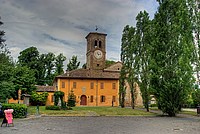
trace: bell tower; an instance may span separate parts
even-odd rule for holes
[[[106,38],[107,34],[95,32],[91,32],[85,37],[87,41],[87,48],[86,57],[87,57],[86,61],[86,65],[87,69],[103,69],[105,68],[106,52]]]

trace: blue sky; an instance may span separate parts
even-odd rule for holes
[[[77,55],[79,60],[82,64],[86,62],[86,42],[85,38],[88,33],[95,31],[95,26],[98,26],[98,32],[102,32],[107,34],[107,59],[111,60],[120,61],[120,54],[121,38],[123,29],[126,24],[135,26],[135,18],[139,12],[145,10],[149,13],[152,19],[157,9],[158,4],[157,4],[156,0],[0,0],[0,11],[1,21],[3,21],[4,25],[0,27],[0,29],[6,31],[6,42],[11,52],[12,57],[16,60],[19,55],[19,52],[29,47],[33,46],[37,47],[40,53],[45,53],[52,52],[56,55],[63,53],[67,58],[67,62],[73,55]]]

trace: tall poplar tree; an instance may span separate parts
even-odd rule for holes
[[[152,85],[156,91],[156,96],[159,103],[159,106],[162,111],[170,116],[175,116],[178,111],[179,111],[187,96],[189,89],[192,88],[193,80],[193,72],[191,64],[194,56],[193,55],[194,48],[193,41],[191,20],[189,14],[187,0],[156,0],[159,2],[159,6],[158,11],[155,16],[155,44],[153,44],[154,52],[151,57],[153,62],[152,73],[153,71],[152,80]]]
[[[152,40],[152,28],[151,21],[150,21],[148,13],[145,11],[139,13],[136,18],[137,22],[136,27],[136,45],[138,49],[135,50],[134,57],[138,59],[136,63],[135,61],[135,66],[137,70],[136,72],[138,77],[138,83],[140,87],[142,94],[143,101],[146,109],[149,111],[149,100],[150,94],[149,95],[150,86],[150,72],[151,56],[152,50],[151,46]]]
[[[194,42],[195,48],[195,56],[194,67],[196,74],[198,82],[197,84],[200,84],[200,1],[198,0],[188,0],[188,4],[191,17],[192,21],[193,29]]]
[[[135,84],[136,80],[135,71],[134,65],[137,59],[134,57],[133,56],[135,49],[135,32],[136,32],[135,28],[128,25],[124,28],[122,37],[121,54],[121,60],[122,62],[124,71],[123,69],[121,72],[122,73],[126,73],[120,76],[121,77],[125,77],[125,82],[127,82],[130,88],[131,96],[131,105],[134,110],[135,104]],[[126,91],[122,90],[119,92],[123,91],[122,94]],[[123,78],[119,78],[122,79],[123,81]],[[121,89],[123,89],[122,86]],[[123,102],[123,99],[122,100]]]

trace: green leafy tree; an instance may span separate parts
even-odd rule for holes
[[[37,70],[34,71],[36,71],[38,75],[37,74],[36,81],[37,85],[45,85],[46,83],[45,76],[46,78],[46,72],[45,59],[45,57],[46,59],[45,54],[41,54],[40,56],[39,54],[38,63]]]
[[[30,68],[31,69],[32,69],[36,70],[38,65],[38,62],[39,52],[36,47],[30,47],[20,52],[20,55],[18,57],[18,61],[21,66],[26,66]]]
[[[20,55],[18,57],[18,64],[21,66],[25,66],[34,71],[35,75],[34,77],[36,78],[36,82],[37,84],[41,84],[42,75],[40,70],[38,69],[42,69],[42,63],[39,62],[39,52],[36,47],[30,47],[20,52]]]
[[[70,58],[68,65],[67,63],[67,71],[69,71],[73,70],[78,69],[78,68],[80,64],[80,63],[77,58],[77,56],[72,56],[71,60]]]
[[[138,83],[140,87],[142,94],[144,105],[148,112],[149,110],[149,100],[150,96],[149,92],[150,88],[150,73],[151,55],[152,51],[151,46],[152,39],[151,35],[152,35],[151,21],[150,21],[148,13],[145,11],[139,13],[136,18],[137,22],[136,27],[136,44],[139,49],[136,49],[133,54],[136,59],[137,57],[137,62],[135,62],[135,66],[137,66],[137,71],[136,71],[139,77],[138,78]]]
[[[192,93],[193,106],[196,107],[200,105],[200,89],[195,89]]]
[[[31,105],[35,106],[38,105],[42,106],[46,104],[47,99],[48,95],[48,92],[44,92],[40,94],[35,91],[33,91],[31,95],[30,101]]]
[[[134,84],[136,81],[136,77],[135,73],[136,69],[134,68],[134,64],[136,61],[136,59],[133,54],[134,52],[135,36],[135,32],[136,32],[134,27],[131,27],[128,25],[124,27],[122,38],[121,55],[121,60],[125,71],[123,73],[127,74],[122,77],[126,76],[126,82],[128,82],[130,88],[131,94],[131,103],[133,110],[135,106],[135,88]]]
[[[12,60],[9,54],[11,54],[10,53],[5,43],[6,40],[3,38],[5,34],[5,32],[0,30],[0,102],[6,102],[7,97],[8,98],[11,98],[11,94],[15,93],[14,92],[14,85],[12,81],[13,81],[13,71],[14,65]],[[3,25],[3,22],[0,21],[0,26]]]
[[[54,68],[55,64],[54,66],[55,55],[52,53],[47,53],[45,56],[45,62],[46,74],[45,81],[46,79],[46,84],[51,85],[52,85],[52,81],[53,81],[55,75],[54,74]]]
[[[183,104],[187,97],[188,91],[192,88],[193,80],[193,72],[191,64],[194,56],[193,55],[194,47],[193,43],[192,28],[190,17],[188,11],[187,0],[164,0],[166,1],[157,0],[159,3],[159,7],[154,19],[154,25],[155,29],[154,33],[155,41],[152,45],[154,53],[151,55],[152,61],[151,66],[153,75],[151,77],[151,82],[152,86],[155,90],[156,97],[159,103],[159,106],[162,111],[170,116],[175,116],[180,109],[182,104]]]
[[[125,106],[125,102],[126,88],[125,82],[126,80],[126,73],[123,65],[122,68],[120,72],[119,87],[119,102],[121,107],[124,108]]]
[[[15,88],[15,93],[11,96],[15,99],[19,98],[18,97],[18,90],[21,90],[21,93],[24,94],[31,94],[32,92],[32,91],[36,90],[35,83],[35,76],[34,78],[35,74],[34,71],[29,69],[29,68],[25,66],[21,66],[17,65],[14,69],[13,75],[14,77],[13,76],[13,81]]]
[[[56,57],[55,68],[56,66],[56,75],[59,75],[64,73],[63,69],[64,71],[64,63],[63,63],[66,59],[66,58],[62,53],[60,54]]]
[[[189,9],[191,14],[190,14],[192,19],[193,29],[194,42],[195,48],[195,55],[194,68],[196,73],[198,84],[200,84],[200,24],[199,26],[200,22],[200,5],[199,0],[190,0],[189,2],[188,0]]]

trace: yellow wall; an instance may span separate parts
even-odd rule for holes
[[[54,95],[54,92],[48,92],[48,97],[46,103],[46,105],[54,105],[53,98],[52,96]],[[11,99],[8,100],[8,103],[16,103],[17,105],[18,101],[18,100],[15,100],[11,98]],[[24,100],[20,100],[19,99],[19,104],[23,104],[24,102]],[[40,94],[44,92],[38,92]]]
[[[16,103],[23,104],[23,100],[15,100],[12,98],[8,100],[8,103],[15,103],[18,104]]]
[[[76,106],[80,106],[81,98],[82,95],[85,95],[87,98],[87,106],[112,106],[112,99],[114,95],[115,97],[115,101],[113,104],[114,106],[118,106],[119,105],[118,101],[119,81],[117,80],[104,80],[86,79],[58,79],[58,91],[62,91],[65,93],[65,97],[64,98],[66,102],[69,94],[71,90],[73,90],[75,95],[76,95]],[[105,102],[101,102],[100,100],[102,95],[105,96]],[[114,82],[117,88],[113,89],[112,90],[112,86]],[[94,84],[94,88],[92,90],[91,87],[91,82],[95,83]],[[104,87],[103,89],[99,89],[101,88],[101,84],[99,83],[104,83]],[[73,82],[76,82],[76,88],[73,88]],[[63,82],[65,83],[65,87],[63,89],[62,85],[62,81]],[[90,101],[92,95],[93,97],[93,102]]]

